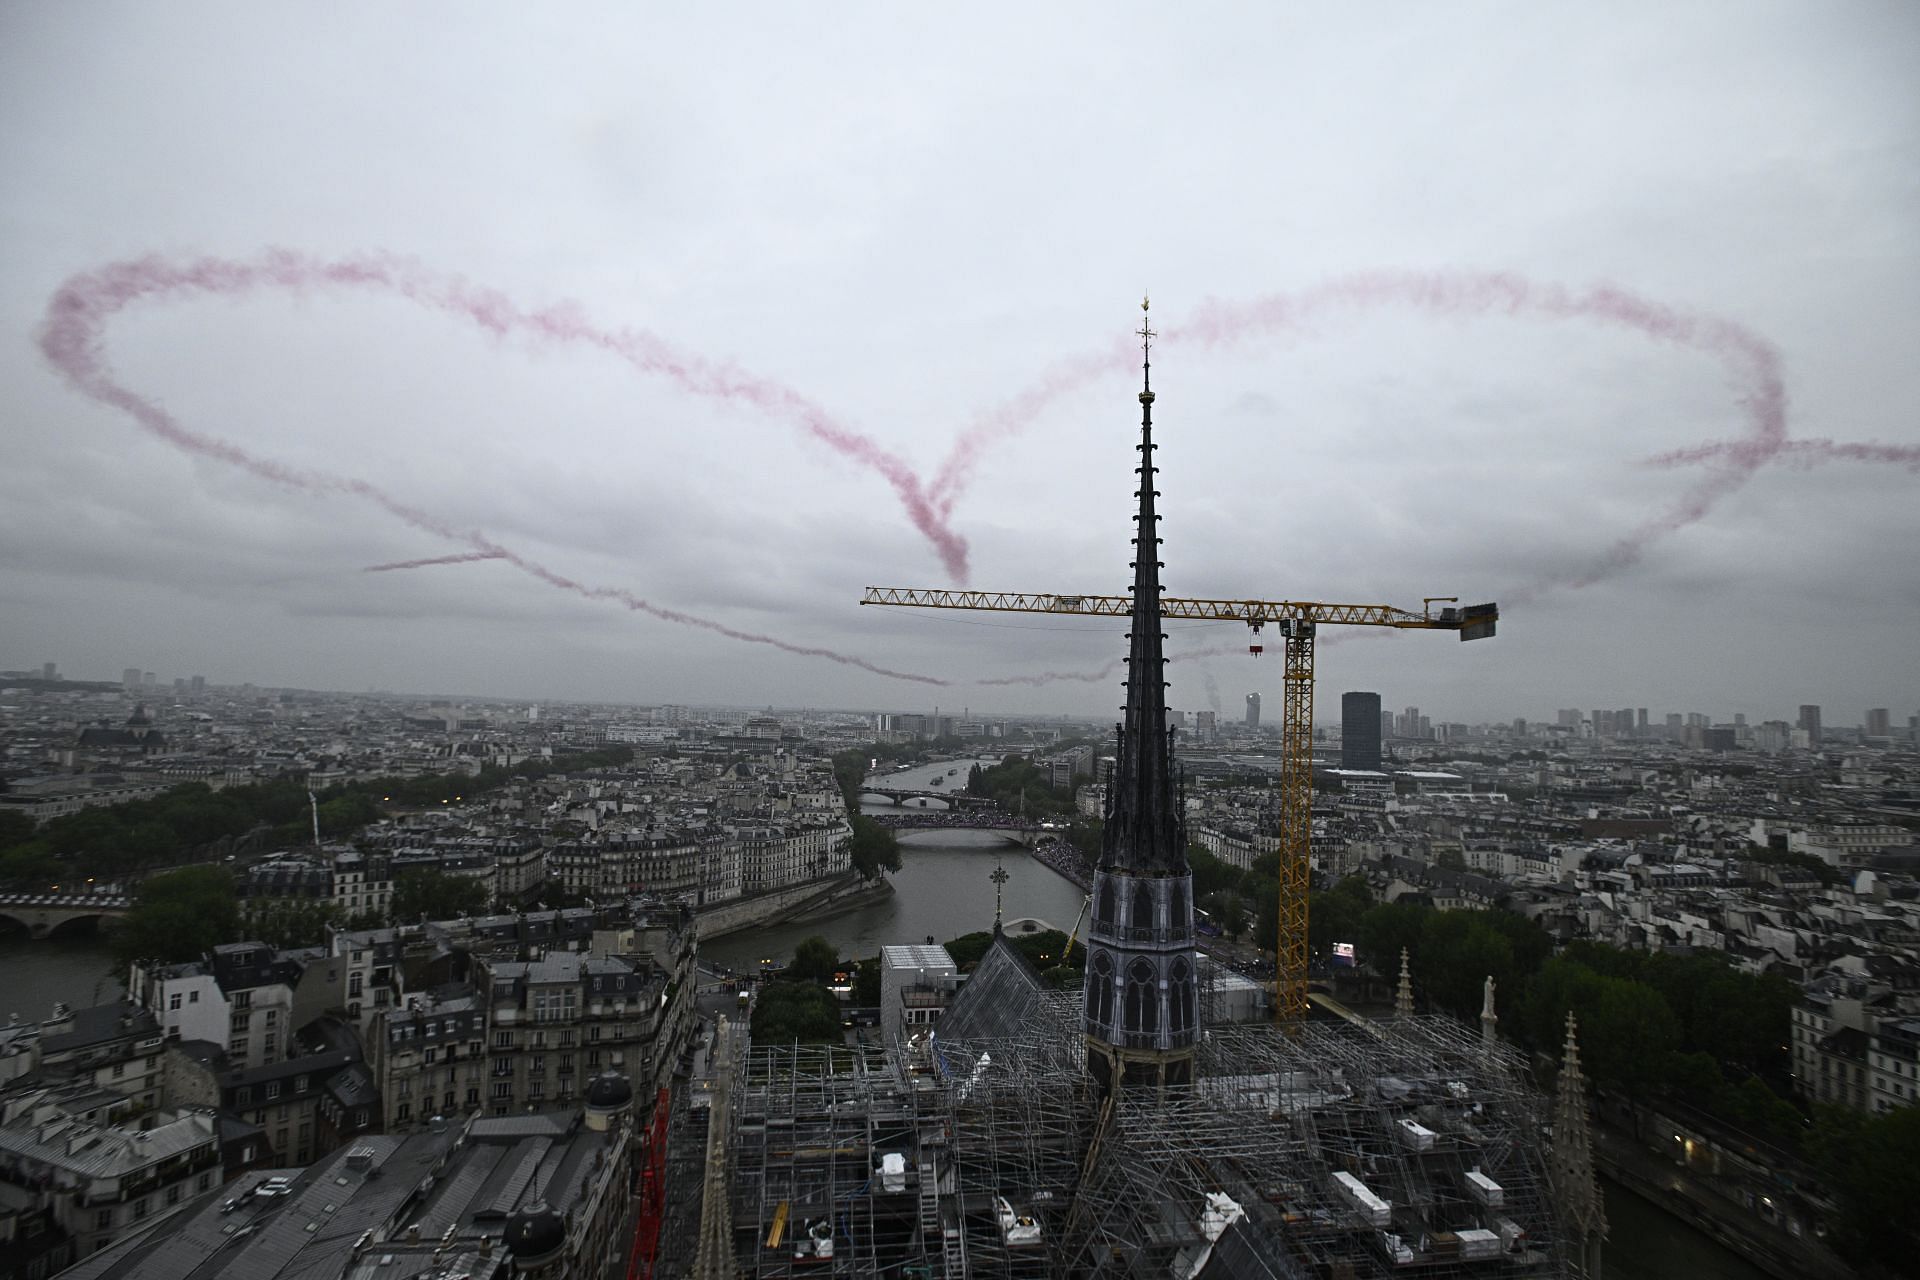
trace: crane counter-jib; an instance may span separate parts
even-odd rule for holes
[[[1465,639],[1491,636],[1499,612],[1494,604],[1433,609],[1433,603],[1453,598],[1431,597],[1421,612],[1383,604],[1339,604],[1299,601],[1164,597],[1160,601],[1161,615],[1167,619],[1243,622],[1252,626],[1288,621],[1401,628],[1461,630]],[[871,586],[860,601],[864,605],[1125,618],[1134,605],[1131,596],[1040,593],[962,591]]]

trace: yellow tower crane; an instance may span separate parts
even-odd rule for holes
[[[1273,624],[1284,639],[1282,754],[1278,824],[1279,880],[1278,939],[1276,962],[1276,1019],[1286,1025],[1304,1018],[1307,1010],[1309,853],[1311,834],[1313,693],[1315,637],[1320,624],[1456,631],[1464,641],[1494,636],[1499,608],[1492,603],[1456,608],[1457,597],[1428,597],[1418,612],[1385,605],[1328,604],[1311,602],[1163,597],[1159,603],[1163,619],[1243,622],[1253,630],[1252,654],[1263,652],[1259,639],[1266,625]],[[863,605],[1130,618],[1133,602],[1130,596],[1032,594],[869,587],[861,601]]]

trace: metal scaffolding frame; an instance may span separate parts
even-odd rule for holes
[[[1212,1250],[1243,1250],[1275,1277],[1564,1277],[1567,1273],[1542,1139],[1544,1108],[1518,1055],[1441,1018],[1403,1018],[1368,1029],[1311,1021],[1287,1035],[1267,1023],[1211,1027],[1200,1046],[1196,1084],[1158,1096],[1122,1095],[1107,1119],[1086,1075],[1076,1002],[1058,995],[1005,1036],[962,1044],[939,1040],[895,1049],[755,1048],[740,1069],[733,1156],[736,1254],[744,1277],[832,1276],[989,1277],[1200,1275]],[[796,1259],[795,1236],[825,1216],[833,1222],[832,1258]],[[906,1177],[883,1181],[876,1169],[889,1151],[905,1156]],[[1354,1178],[1378,1204],[1344,1194],[1338,1173]]]

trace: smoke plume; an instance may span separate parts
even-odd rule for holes
[[[177,262],[156,256],[114,263],[67,280],[53,297],[40,344],[49,359],[89,395],[132,413],[121,398],[130,394],[107,379],[100,345],[107,321],[135,303],[203,296],[239,297],[264,292],[298,295],[329,288],[394,296],[470,323],[500,339],[516,336],[534,343],[599,349],[646,375],[662,377],[689,394],[750,407],[791,425],[838,454],[879,474],[894,491],[914,527],[930,541],[949,574],[963,582],[967,575],[967,544],[928,503],[919,477],[907,463],[781,382],[679,351],[651,332],[593,325],[576,303],[562,303],[542,309],[526,309],[500,293],[397,257],[376,254],[328,260],[274,248],[248,260],[206,258]],[[189,437],[209,456],[235,462],[240,451],[231,444],[179,430],[170,435],[139,414],[132,415],[144,425],[183,447]]]
[[[469,563],[503,559],[498,553],[477,551],[473,552],[385,563],[365,567],[361,572],[372,573],[391,572],[437,566]]]
[[[196,292],[234,294],[269,285],[296,290],[318,283],[367,284],[464,314],[498,333],[526,323],[545,335],[566,340],[585,334],[597,345],[632,344],[636,364],[654,340],[643,335],[602,334],[548,313],[519,313],[496,295],[475,292],[456,280],[404,276],[400,267],[381,259],[325,264],[275,252],[252,264],[204,260],[180,268],[156,259],[120,264],[69,280],[55,295],[40,335],[41,350],[76,390],[100,403],[121,410],[148,432],[190,454],[216,460],[283,486],[317,494],[339,494],[366,500],[412,528],[470,548],[469,558],[504,561],[548,585],[589,600],[614,602],[637,613],[803,656],[819,658],[886,677],[937,686],[952,683],[939,677],[895,670],[827,648],[797,644],[652,603],[624,589],[583,584],[495,542],[477,531],[462,531],[360,479],[293,467],[249,452],[233,442],[190,431],[157,403],[115,382],[103,352],[103,329],[113,315],[139,299]],[[774,394],[773,384],[757,384],[735,373],[715,374],[701,366],[686,366],[672,375],[693,389],[720,395],[727,387],[743,395]]]
[[[1507,273],[1377,272],[1338,278],[1299,292],[1270,294],[1244,303],[1208,302],[1187,322],[1166,325],[1159,343],[1219,350],[1252,340],[1296,336],[1313,323],[1336,313],[1396,309],[1438,317],[1509,317],[1539,321],[1582,322],[1635,332],[1655,341],[1700,352],[1719,361],[1731,374],[1750,435],[1714,448],[1721,470],[1691,487],[1666,509],[1617,538],[1586,569],[1520,589],[1521,599],[1552,589],[1586,587],[1637,563],[1655,541],[1701,519],[1787,446],[1787,399],[1778,353],[1768,341],[1734,321],[1680,309],[1604,283],[1581,290]],[[1106,376],[1138,369],[1139,352],[1132,344],[1118,340],[1104,350],[1056,363],[1019,395],[980,416],[959,438],[927,492],[936,512],[946,518],[988,449],[1028,429],[1052,404]]]

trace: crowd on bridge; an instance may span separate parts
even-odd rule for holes
[[[940,810],[910,810],[890,809],[870,813],[866,815],[881,826],[897,829],[977,829],[1022,830],[1033,825],[1031,821],[997,812]]]

